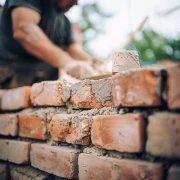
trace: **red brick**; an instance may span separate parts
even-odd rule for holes
[[[31,147],[30,157],[31,161],[31,165],[34,167],[49,173],[52,174],[62,177],[72,179],[76,176],[76,172],[75,174],[77,164],[78,154],[79,151],[75,149],[63,147],[56,146],[52,146],[45,144],[32,144]]]
[[[9,135],[13,136],[17,136],[18,134],[18,119],[16,114],[1,114],[0,117],[0,135],[2,135],[9,136]]]
[[[37,83],[32,86],[31,95],[31,101],[34,106],[64,106],[65,104],[62,99],[63,93],[62,89],[65,84],[61,81],[44,81],[46,82]]]
[[[17,110],[27,108],[31,107],[30,106],[30,93],[31,87],[29,86],[24,86],[26,87],[21,87],[13,89],[8,90],[3,94],[1,104],[1,109],[4,110]]]
[[[94,121],[92,125],[92,129],[91,134],[92,143],[98,147],[101,148],[109,150],[116,150],[122,152],[139,152],[143,151],[145,140],[145,121],[142,114],[126,114],[124,115],[112,115],[98,116],[94,117]]]
[[[169,170],[168,175],[168,179],[166,180],[179,180],[180,176],[180,167],[174,166],[172,166]]]
[[[11,180],[33,180],[31,179],[36,180],[54,180],[53,175],[51,175],[47,173],[41,171],[37,169],[33,168],[29,166],[16,166],[12,169],[11,174]]]
[[[0,179],[5,180],[9,180],[10,179],[10,175],[9,168],[8,164],[2,163],[0,163]]]
[[[147,132],[148,137],[146,147],[146,151],[152,154],[157,156],[172,157],[176,157],[180,158],[180,114],[164,112],[160,112],[154,114],[149,117],[149,122]]]
[[[161,94],[160,96],[161,88],[161,75],[160,70],[146,69],[140,69],[138,70],[132,70],[130,73],[129,71],[123,72],[113,76],[112,79],[112,92],[114,104],[116,107],[121,106],[134,107],[143,106],[141,107],[152,106],[157,106],[161,105]]]
[[[167,87],[167,97],[168,107],[171,109],[180,109],[180,77],[179,79],[180,75],[180,64],[176,66],[168,69]]]
[[[99,157],[83,153],[79,155],[78,163],[79,167],[79,180],[100,180],[98,179],[107,180],[113,180],[117,179],[128,180],[137,180],[141,179],[158,180],[162,180],[163,178],[163,171],[162,166],[161,164],[145,162],[144,161],[124,160],[107,157]]]
[[[20,141],[10,140],[0,139],[0,159],[18,164],[28,164],[29,162],[29,157],[30,143],[28,142],[24,142]]]
[[[90,127],[89,123],[91,120],[92,119],[87,116],[68,115],[56,114],[58,115],[54,115],[49,125],[49,129],[52,139],[56,140],[57,141],[65,141],[72,144],[77,144],[88,145],[90,142]]]
[[[108,79],[94,80],[84,80],[80,82],[73,84],[71,88],[72,92],[71,93],[70,103],[71,102],[73,108],[76,109],[83,108],[81,109],[94,108],[98,108],[112,106],[112,101],[111,82],[111,78],[106,78]]]

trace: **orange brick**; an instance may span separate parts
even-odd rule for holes
[[[10,175],[9,168],[8,164],[2,163],[0,163],[0,179],[3,180],[9,180],[10,179]]]
[[[164,112],[160,112],[154,114],[149,117],[149,122],[147,132],[148,137],[146,147],[146,151],[152,154],[157,156],[172,157],[176,157],[180,158],[180,114]]]
[[[98,147],[101,148],[109,150],[116,150],[122,152],[139,152],[143,151],[143,149],[145,141],[145,121],[142,114],[127,114],[123,115],[112,115],[98,116],[94,117],[94,121],[92,125],[92,129],[91,134],[92,143]]]
[[[64,147],[55,146],[51,146],[46,144],[32,144],[31,147],[30,157],[31,161],[31,165],[34,167],[49,173],[52,174],[62,177],[72,179],[76,177],[76,172],[75,174],[77,164],[78,154],[79,151],[75,149]]]
[[[72,144],[77,144],[88,145],[90,142],[90,124],[91,118],[87,116],[68,115],[56,114],[58,115],[54,115],[49,125],[49,129],[52,139],[56,140],[57,141],[65,141]]]
[[[130,73],[129,71],[123,72],[113,76],[112,79],[112,92],[114,104],[116,107],[121,106],[134,107],[143,106],[141,107],[152,106],[157,106],[161,105],[161,71],[159,70],[147,69],[141,69],[137,70],[132,70]]]
[[[167,87],[167,97],[168,107],[171,109],[180,109],[180,77],[179,79],[180,75],[180,64],[176,66],[168,69]]]
[[[168,176],[167,180],[179,180],[180,176],[180,167],[174,166],[173,166],[169,169]]]
[[[30,93],[31,87],[29,86],[24,86],[26,87],[21,87],[13,89],[8,90],[3,94],[1,104],[1,109],[4,110],[17,110],[27,108],[31,107],[30,106]]]
[[[29,156],[30,144],[29,142],[25,142],[12,140],[0,139],[0,159],[11,162],[18,164],[28,164],[29,162]]]
[[[34,106],[63,106],[66,104],[63,101],[63,92],[62,88],[66,85],[61,81],[44,81],[46,82],[37,83],[32,86],[31,97],[31,101]]]
[[[81,109],[94,108],[98,108],[112,106],[112,94],[111,87],[112,81],[111,83],[111,78],[106,78],[108,79],[94,80],[84,80],[80,82],[73,84],[71,88],[72,92],[71,93],[70,103],[71,102],[73,108],[76,109],[83,108]]]
[[[1,114],[0,117],[0,135],[3,135],[7,136],[9,135],[13,136],[17,136],[18,134],[18,122],[17,115],[15,114]]]
[[[79,155],[78,163],[79,167],[79,180],[100,180],[98,179],[107,180],[113,180],[117,179],[128,180],[144,179],[155,180],[163,180],[163,169],[161,164],[145,162],[144,161],[124,160],[107,157],[99,157],[83,153]]]

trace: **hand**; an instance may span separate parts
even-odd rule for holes
[[[85,78],[90,76],[94,76],[98,75],[98,72],[89,65],[88,63],[80,61],[73,61],[71,62],[66,65],[65,64],[64,70],[66,73],[74,77],[79,78]]]

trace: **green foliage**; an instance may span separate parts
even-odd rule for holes
[[[137,35],[134,40],[130,47],[127,47],[127,49],[132,49],[132,46],[135,46],[135,50],[136,49],[139,51],[141,64],[150,64],[155,63],[162,60],[167,60],[176,61],[174,62],[180,61],[180,39],[173,39],[167,38],[162,36],[156,32],[152,30],[144,30],[144,31]]]

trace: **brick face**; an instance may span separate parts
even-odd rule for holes
[[[24,142],[20,141],[10,140],[0,139],[0,159],[18,164],[28,164],[29,162],[29,157],[30,143],[28,142]]]
[[[109,150],[116,150],[122,152],[139,152],[143,151],[145,142],[145,121],[142,114],[126,114],[124,115],[112,115],[98,116],[94,117],[94,122],[92,125],[91,137],[92,141],[93,144],[100,148],[103,148]]]
[[[65,115],[60,114],[53,116],[53,117],[49,125],[49,129],[51,136],[54,140],[61,141],[65,141],[72,144],[77,144],[88,145],[90,142],[90,128],[89,121],[91,120],[89,117],[85,116],[69,115]]]
[[[0,117],[0,135],[4,135],[6,136],[10,135],[13,136],[17,136],[18,134],[18,119],[16,114],[1,114]]]
[[[30,101],[30,95],[31,87],[29,86],[24,86],[26,87],[21,87],[13,89],[8,90],[3,94],[1,104],[1,109],[4,110],[17,110],[21,109],[28,108],[31,106]]]
[[[34,167],[49,173],[62,177],[71,179],[75,178],[76,174],[76,168],[77,164],[78,154],[79,151],[75,149],[62,147],[55,146],[51,146],[46,144],[32,144],[31,149],[30,155],[31,161],[31,165]]]
[[[32,86],[31,95],[31,101],[34,107],[35,106],[63,106],[65,105],[62,99],[63,92],[62,89],[63,85],[66,85],[63,82],[59,81],[44,81],[46,82],[37,83]]]
[[[161,79],[160,70],[140,69],[139,70],[135,70],[131,72],[126,72],[112,76],[112,92],[114,104],[117,108],[119,106],[134,107],[143,106],[141,107],[152,106],[157,106],[161,105],[161,99],[160,95],[161,87]]]
[[[96,108],[100,108],[105,107],[112,106],[112,96],[111,87],[112,85],[111,78],[106,78],[108,79],[94,80],[85,80],[78,83],[76,83],[72,85],[72,89],[70,101],[74,109],[83,109]]]
[[[159,156],[170,157],[174,158],[176,157],[180,158],[180,114],[164,112],[159,112],[149,117],[149,122],[147,131],[147,135],[148,137],[146,147],[146,151],[154,155]]]
[[[107,157],[99,157],[82,153],[84,154],[80,154],[78,161],[79,169],[79,179],[82,180],[93,180],[97,179],[97,180],[101,179],[112,180],[118,179],[127,180],[146,179],[153,180],[163,180],[163,169],[161,164],[151,163],[140,161],[127,160],[123,160]]]
[[[168,176],[167,180],[179,180],[180,176],[180,167],[176,166],[173,166],[169,169]]]
[[[180,83],[180,64],[174,67],[170,68],[169,68],[167,72],[168,72],[167,90],[168,102],[168,107],[171,109],[180,109],[180,85],[179,87]]]
[[[1,103],[2,97],[5,92],[5,90],[0,90],[0,110],[1,108]]]

